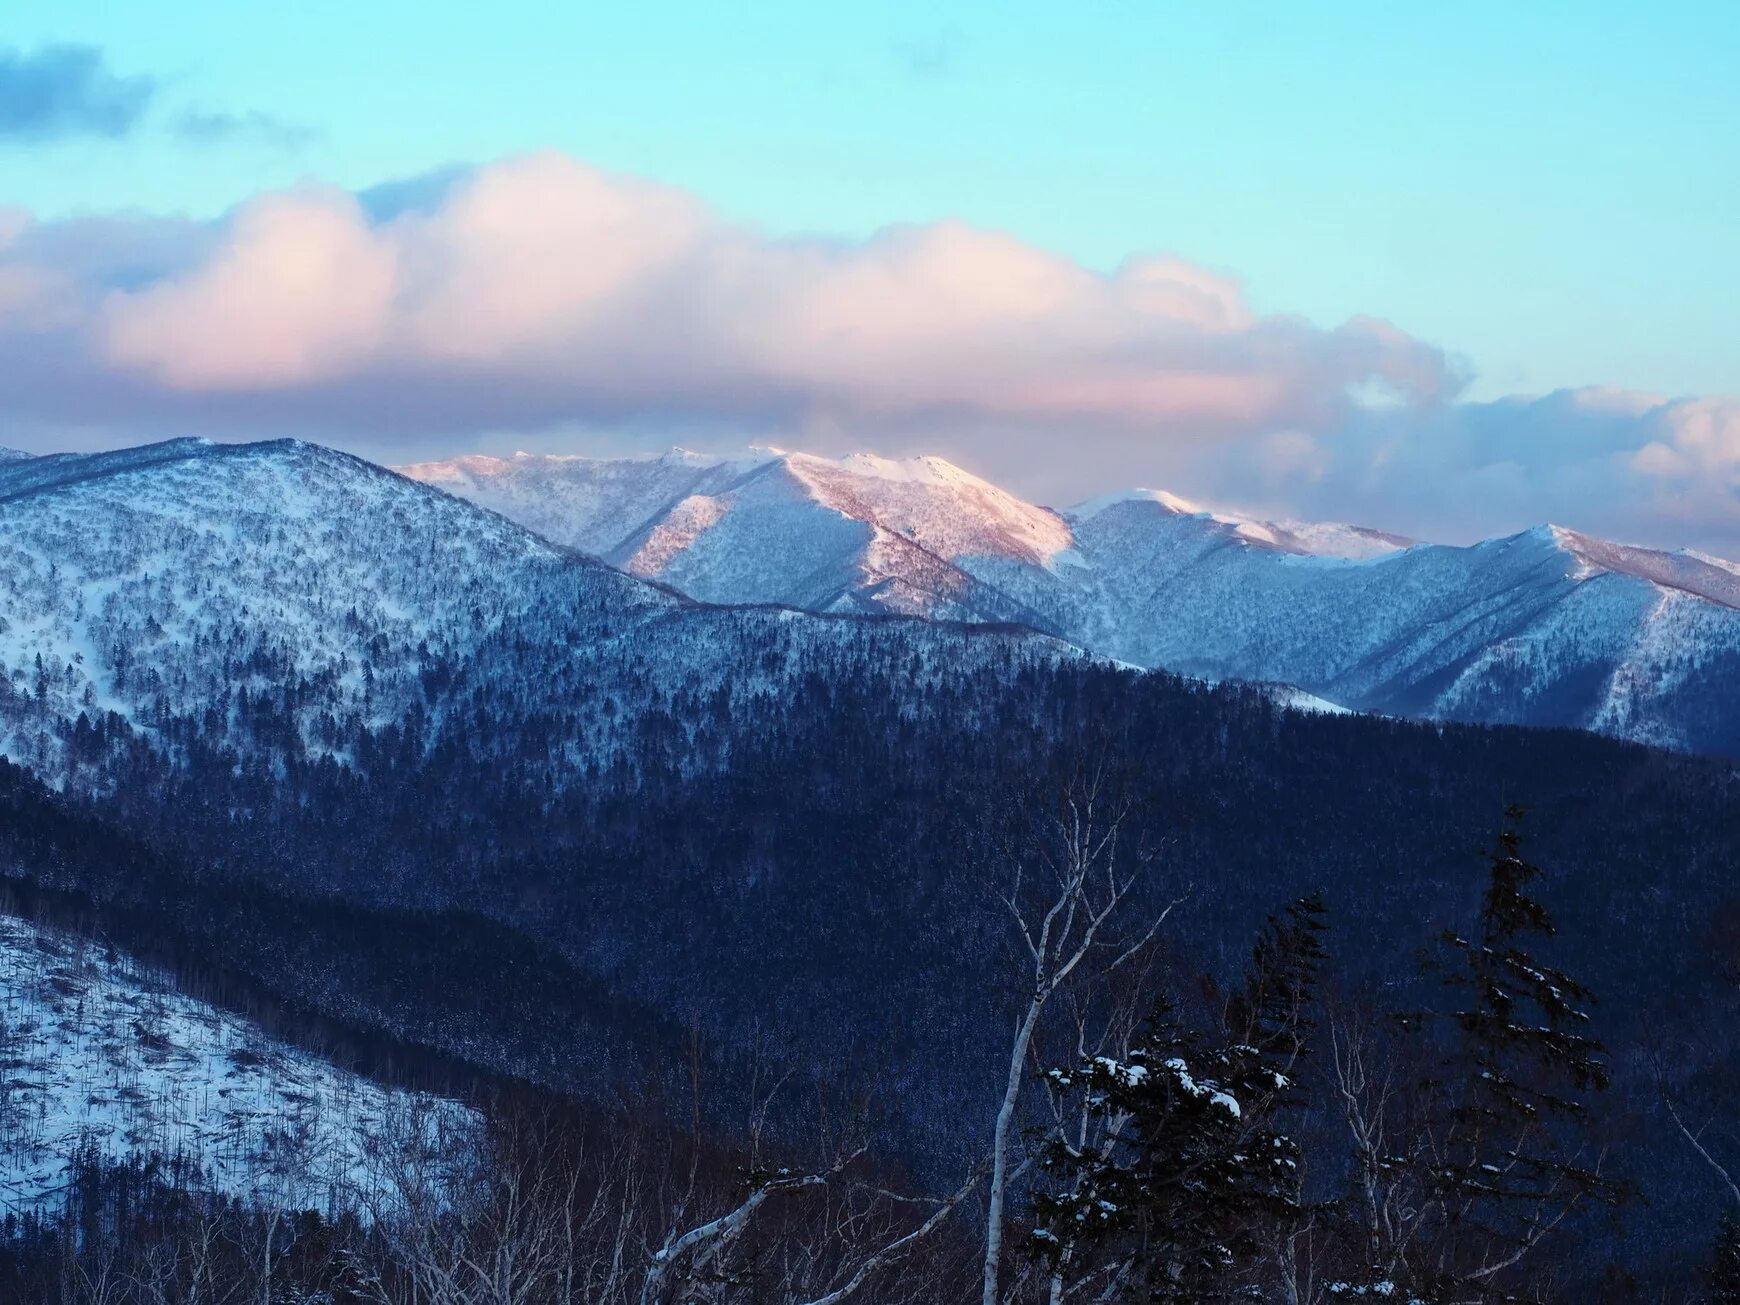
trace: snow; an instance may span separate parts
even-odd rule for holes
[[[15,1213],[54,1200],[65,1184],[71,1157],[85,1147],[111,1162],[155,1156],[176,1164],[188,1185],[290,1208],[337,1209],[371,1193],[387,1140],[471,1128],[476,1120],[467,1107],[434,1097],[386,1088],[270,1039],[249,1021],[182,995],[165,976],[82,938],[0,915],[0,1104],[0,1207]]]
[[[1173,1057],[1164,1062],[1164,1067],[1172,1076],[1180,1090],[1198,1098],[1204,1099],[1224,1110],[1234,1118],[1240,1118],[1242,1114],[1240,1105],[1236,1099],[1213,1081],[1199,1081],[1193,1077],[1188,1065],[1182,1058]]]
[[[643,459],[469,458],[411,468],[424,484],[295,440],[236,446],[184,440],[113,453],[0,461],[0,748],[56,783],[66,768],[56,722],[113,710],[150,736],[153,720],[297,682],[304,739],[323,718],[382,727],[422,703],[431,744],[445,725],[445,705],[425,702],[421,675],[433,659],[507,684],[534,710],[560,692],[602,701],[635,691],[777,693],[782,674],[755,651],[772,633],[790,647],[915,643],[925,674],[948,676],[961,657],[1071,656],[1070,645],[1111,663],[1263,684],[1288,707],[1587,727],[1666,746],[1697,746],[1696,730],[1721,731],[1740,708],[1719,690],[1740,657],[1740,569],[1698,555],[1631,548],[1551,526],[1463,548],[1424,544],[1353,559],[1297,550],[1358,529],[1261,522],[1206,512],[1157,490],[1114,496],[1074,515],[1036,507],[941,459],[823,458],[766,448],[721,456],[679,450]],[[1030,627],[1060,642],[839,623],[698,607],[631,577],[657,580],[711,604],[780,604],[822,613],[891,613]],[[595,760],[632,731],[634,703],[621,697],[617,714],[595,713],[570,760]],[[575,548],[600,553],[619,571],[576,557]],[[232,712],[226,742],[246,747]],[[489,512],[429,486],[476,498]],[[516,650],[512,631],[538,636]],[[553,675],[546,650],[564,650]]]
[[[1313,715],[1344,715],[1353,714],[1350,709],[1292,685],[1264,685],[1271,700],[1283,707]]]
[[[778,602],[820,611],[886,611],[951,619],[1048,624],[1025,600],[1026,573],[1045,575],[1082,565],[1066,522],[1054,512],[1028,504],[941,458],[887,459],[861,453],[836,460],[767,447],[723,457],[676,451],[659,458],[600,459],[519,454],[513,460],[464,458],[400,468],[403,474],[476,501],[553,540],[595,554],[636,575],[664,581],[705,602]]]
[[[1121,1063],[1109,1057],[1095,1057],[1093,1063],[1097,1069],[1127,1087],[1135,1087],[1146,1081],[1148,1074],[1147,1068],[1142,1065]]]
[[[1736,708],[1710,699],[1708,669],[1740,654],[1740,566],[1700,554],[1636,549],[1552,525],[1463,548],[1422,543],[1353,525],[1274,520],[1209,507],[1160,489],[1112,493],[1060,513],[1028,503],[939,458],[824,457],[762,449],[749,456],[611,460],[517,458],[491,479],[433,463],[407,473],[457,489],[543,533],[712,603],[775,602],[827,612],[888,611],[955,620],[1026,623],[1116,663],[1274,685],[1278,702],[1312,712],[1358,711],[1584,727],[1667,746],[1688,746],[1695,722],[1726,719]]]
[[[1545,527],[1555,545],[1577,560],[1579,579],[1606,573],[1629,575],[1650,581],[1664,588],[1678,590],[1729,608],[1740,608],[1740,565],[1693,551],[1666,552],[1610,542],[1557,526]]]
[[[1078,505],[1064,514],[1068,520],[1078,523],[1089,521],[1111,509],[1127,504],[1153,504],[1169,514],[1194,518],[1229,528],[1239,538],[1290,553],[1355,560],[1383,556],[1412,546],[1416,541],[1392,534],[1342,523],[1303,522],[1292,520],[1264,520],[1249,515],[1210,508],[1164,490],[1136,489],[1107,494]]]
[[[75,719],[112,710],[132,722],[146,745],[168,749],[156,722],[179,717],[208,739],[282,771],[290,745],[349,765],[342,741],[416,716],[427,748],[456,731],[467,746],[513,755],[516,721],[590,702],[558,760],[558,783],[634,740],[642,711],[723,689],[736,701],[780,692],[786,677],[805,674],[808,654],[896,659],[916,677],[909,709],[922,710],[924,687],[962,669],[1083,655],[1070,645],[1024,633],[982,632],[912,623],[820,621],[786,612],[705,608],[556,544],[495,513],[344,454],[289,440],[232,446],[185,440],[104,454],[0,463],[0,750],[54,783],[103,792],[101,759],[74,764],[65,737]],[[716,496],[699,494],[638,541],[687,565],[700,555],[687,534],[724,545],[721,565],[761,531],[773,543],[755,571],[722,573],[739,588],[765,570],[766,586],[752,595],[771,603],[795,589],[809,608],[855,610],[858,572],[842,578],[826,551],[779,547],[778,510],[797,513],[814,532],[816,507],[808,491],[785,474],[753,478],[756,510],[715,515]],[[823,517],[834,554],[869,551],[886,589],[907,584],[912,604],[949,612],[965,574],[938,561],[927,578],[905,556],[917,548],[830,508]],[[290,736],[262,743],[237,705],[239,694],[284,696],[294,686]],[[467,683],[485,683],[505,705],[503,728],[480,740],[465,725]],[[646,462],[659,477],[736,473],[737,464],[672,455]],[[432,692],[424,676],[438,670],[449,689]]]
[[[1389,1298],[1395,1295],[1397,1288],[1392,1281],[1385,1279],[1369,1284],[1354,1284],[1344,1281],[1336,1281],[1328,1284],[1327,1290],[1331,1295],[1339,1297],[1368,1297]],[[1410,1300],[1409,1305],[1425,1305],[1419,1300]]]
[[[1065,512],[1065,516],[1072,521],[1089,520],[1109,508],[1130,502],[1153,503],[1172,513],[1190,516],[1212,516],[1210,510],[1191,501],[1166,491],[1143,488],[1135,488],[1108,493],[1078,504]]]

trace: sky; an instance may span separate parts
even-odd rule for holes
[[[1740,552],[1740,175],[1740,6],[1728,4],[1224,4],[928,5],[306,3],[282,6],[62,2],[0,6],[0,442],[39,452],[190,433],[237,439],[295,433],[389,460],[518,447],[603,451],[764,441],[817,449],[940,453],[1046,503],[1140,482],[1281,514],[1338,516],[1441,539],[1519,529],[1544,518],[1632,540]]]

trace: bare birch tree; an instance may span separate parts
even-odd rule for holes
[[[1012,1141],[1033,1042],[1047,1008],[1060,992],[1091,974],[1104,978],[1144,951],[1176,903],[1165,905],[1131,936],[1121,932],[1123,909],[1152,862],[1153,853],[1136,826],[1135,803],[1101,758],[1078,768],[1059,793],[1055,808],[1040,822],[1036,837],[1022,845],[1006,838],[1002,851],[1008,885],[1001,897],[1014,923],[1026,963],[1024,1001],[1010,1045],[1004,1088],[992,1130],[982,1281],[982,1305],[1001,1305],[1001,1281],[1007,1198],[1013,1178]]]

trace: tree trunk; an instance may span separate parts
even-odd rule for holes
[[[1005,1092],[996,1120],[992,1142],[992,1171],[989,1190],[983,1282],[982,1305],[999,1305],[1000,1265],[1002,1246],[1005,1198],[1008,1178],[1008,1140],[1025,1072],[1025,1064],[1032,1036],[1049,991],[1043,980],[1035,991],[1012,1046]]]

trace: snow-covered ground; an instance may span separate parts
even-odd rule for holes
[[[356,1203],[383,1189],[378,1177],[389,1148],[471,1127],[471,1111],[455,1102],[383,1087],[267,1037],[255,1024],[178,993],[165,976],[80,937],[0,915],[0,1214],[51,1203],[65,1185],[70,1159],[87,1149],[108,1160],[157,1157],[187,1185],[287,1208],[329,1209]]]

